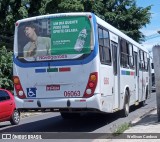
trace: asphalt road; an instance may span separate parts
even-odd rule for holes
[[[12,126],[9,122],[1,122],[0,125],[0,133],[9,132],[52,132],[60,134],[60,133],[67,132],[97,133],[110,133],[114,132],[117,128],[119,126],[126,122],[130,122],[144,115],[148,112],[156,108],[156,94],[152,93],[150,98],[146,101],[146,105],[142,107],[138,106],[136,107],[132,107],[129,116],[125,118],[122,118],[118,115],[116,115],[120,113],[108,114],[104,115],[100,114],[92,114],[86,115],[79,119],[75,120],[66,120],[62,119],[59,113],[41,113],[27,117],[26,117],[22,119],[21,120],[20,124],[16,126]]]

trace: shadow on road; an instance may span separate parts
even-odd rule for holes
[[[1,125],[0,128],[3,128],[3,130],[0,130],[0,132],[92,132],[104,126],[108,125],[121,118],[120,113],[121,115],[121,111],[111,114],[102,114],[92,113],[83,115],[83,117],[81,117],[78,119],[68,120],[64,120],[61,116],[57,116],[48,118],[42,120],[38,120],[36,121],[23,124],[21,124],[4,129],[4,127],[8,127],[10,125]],[[141,107],[139,106],[135,107],[131,107],[131,113]],[[28,118],[26,119],[32,119],[32,117]],[[34,117],[38,117],[40,116],[36,116]]]

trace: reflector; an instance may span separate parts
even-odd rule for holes
[[[21,86],[19,85],[17,85],[15,86],[17,90],[20,90]]]
[[[92,82],[90,82],[89,85],[90,88],[93,88],[94,87],[94,83]]]

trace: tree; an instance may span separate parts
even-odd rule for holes
[[[150,12],[151,6],[145,7],[147,8],[137,7],[135,0],[103,0],[104,5],[105,21],[106,21],[112,25],[119,29],[126,34],[138,42],[140,42],[144,37],[143,33],[140,32],[140,29],[145,26],[146,26],[146,24],[150,23],[151,14]]]
[[[67,12],[65,11],[69,12],[73,12],[74,11],[75,12],[84,11],[84,7],[82,2],[78,0],[71,0],[73,1],[69,0],[63,0],[63,2],[62,0],[60,4],[58,4],[58,8],[59,7],[61,12]]]
[[[15,24],[14,24],[18,19],[22,19],[23,18],[28,17],[26,6],[26,1],[28,0],[0,0],[0,32],[0,47],[4,45],[11,50],[13,49],[13,42],[14,32],[14,28]]]
[[[2,88],[7,89],[13,91],[13,87],[12,76],[12,57],[13,53],[10,51],[8,52],[6,48],[3,46],[2,48],[1,46],[0,53],[0,88]]]
[[[100,1],[92,0],[71,0],[73,1],[67,0],[0,0],[0,46],[6,45],[7,49],[10,48],[12,51],[13,47],[14,27],[16,21],[23,18],[41,15],[46,14],[58,13],[63,12],[92,12],[109,23],[122,31],[132,38],[137,41],[141,41],[142,40],[144,36],[140,31],[141,28],[150,22],[150,18],[151,14],[150,12],[151,6],[145,7],[147,8],[137,7],[135,0],[98,0]]]
[[[103,11],[104,7],[103,0],[95,1],[97,0],[84,0],[83,3],[84,7],[84,11],[90,12],[94,13],[101,18],[104,19],[104,15]]]
[[[50,11],[48,11],[49,13],[66,12],[81,12],[85,11],[88,12],[92,12],[109,23],[123,32],[138,42],[143,41],[144,37],[143,33],[141,33],[140,29],[144,26],[150,22],[151,14],[150,12],[151,6],[145,7],[147,8],[137,7],[136,2],[135,0],[98,0],[100,1],[92,0],[74,0],[72,1],[68,0],[64,0],[62,1],[52,1],[48,3]],[[55,5],[58,7],[57,9],[53,6]]]

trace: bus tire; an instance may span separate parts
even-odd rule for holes
[[[60,112],[62,118],[65,119],[78,119],[80,117],[80,113],[74,113],[64,112]]]
[[[129,93],[127,89],[125,92],[124,104],[122,112],[122,117],[127,117],[129,114],[130,107],[129,104]]]
[[[145,106],[146,102],[146,100],[144,100],[141,102],[141,106]]]
[[[147,85],[146,90],[145,101],[144,99],[141,103],[141,106],[145,106],[146,105],[146,101],[148,97],[148,87]]]

